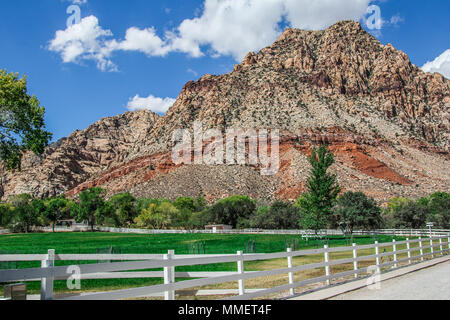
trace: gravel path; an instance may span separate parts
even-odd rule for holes
[[[370,290],[366,288],[344,294],[333,298],[332,300],[450,300],[450,261],[445,263],[396,278],[381,282],[381,290]]]

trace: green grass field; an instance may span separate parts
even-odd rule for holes
[[[161,254],[165,253],[169,250],[174,250],[178,254],[188,254],[190,244],[200,241],[204,241],[206,254],[232,254],[238,251],[245,251],[246,246],[249,241],[255,241],[257,253],[285,252],[286,244],[298,240],[298,250],[313,248],[322,248],[325,242],[320,240],[312,240],[306,241],[299,236],[283,235],[231,235],[209,234],[183,234],[139,235],[102,233],[40,233],[38,234],[26,234],[4,235],[0,236],[0,254],[44,254],[50,249],[55,249],[56,253],[62,254],[95,253],[105,253],[110,247],[114,247],[114,253],[128,254],[132,253]],[[108,280],[82,280],[83,292],[92,291],[103,291],[160,284],[162,279],[112,279]],[[236,263],[181,267],[176,271],[236,271]],[[256,271],[283,265],[285,261],[275,261],[258,261],[246,263],[245,271]],[[368,237],[355,237],[355,241],[358,245],[367,244],[373,244],[376,239],[380,242],[391,242],[394,237],[386,236]],[[41,262],[0,263],[0,268],[6,269],[39,267]],[[335,247],[351,245],[350,240],[343,237],[330,237],[328,243],[330,247]],[[68,292],[65,281],[55,281],[55,293]],[[38,294],[40,286],[39,282],[28,283],[29,292]],[[66,261],[58,261],[55,265],[68,265],[90,262]],[[301,264],[309,263],[309,260],[298,259]],[[398,241],[404,240],[404,238],[395,237]]]

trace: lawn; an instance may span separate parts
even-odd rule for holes
[[[200,241],[204,242],[206,254],[232,254],[238,251],[246,251],[247,244],[251,241],[256,242],[256,253],[262,253],[285,252],[287,244],[297,242],[297,250],[312,248],[322,248],[325,242],[321,240],[306,240],[297,235],[231,235],[209,234],[182,234],[140,235],[101,233],[41,233],[31,234],[0,235],[0,253],[19,254],[44,254],[50,249],[55,249],[56,253],[64,254],[91,253],[106,253],[112,246],[115,253],[127,254],[132,253],[161,254],[165,253],[169,250],[174,250],[178,254],[190,254],[190,245]],[[162,279],[111,279],[107,280],[82,280],[83,292],[92,291],[103,291],[153,285],[162,283]],[[248,262],[245,266],[246,271],[266,270],[275,268],[286,267],[286,259]],[[181,267],[176,271],[236,271],[236,263]],[[285,281],[284,276],[278,278],[248,281],[248,288],[259,288]],[[375,240],[381,242],[391,242],[395,237],[381,236],[375,237],[368,236],[366,237],[356,237],[355,241],[358,245],[373,244]],[[1,269],[40,267],[40,262],[32,262],[0,263]],[[322,261],[323,255],[294,258],[294,265],[307,264]],[[351,240],[343,237],[330,237],[328,243],[330,247],[348,246]],[[68,292],[65,281],[55,281],[55,293]],[[29,293],[39,293],[40,282],[28,283]],[[322,270],[313,271],[296,275],[296,279],[313,276],[322,273]],[[210,288],[236,288],[236,283],[209,287]],[[64,265],[77,264],[80,262],[58,261],[55,265]],[[396,237],[399,242],[405,238]]]

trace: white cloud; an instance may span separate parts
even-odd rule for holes
[[[354,20],[358,21],[363,18],[371,1],[372,0],[289,0],[284,0],[287,19],[293,27],[310,30],[316,30],[323,29],[341,20]]]
[[[102,29],[98,23],[98,19],[94,16],[90,16],[81,20],[81,22],[73,25],[64,30],[57,31],[54,39],[50,41],[48,48],[50,50],[59,53],[64,63],[79,63],[84,60],[93,60],[97,63],[97,67],[103,71],[113,71],[117,70],[116,66],[109,58],[111,51],[109,48],[110,44],[104,39],[113,35],[111,31]]]
[[[437,72],[441,74],[447,78],[448,79],[450,79],[450,49],[448,49],[433,61],[429,62],[426,63],[422,68],[425,72],[429,72],[433,73]]]
[[[110,45],[110,50],[136,51],[144,53],[149,57],[154,56],[164,56],[170,51],[170,47],[158,36],[157,36],[154,28],[153,27],[141,30],[137,28],[134,27],[127,29],[126,33],[125,40],[118,42],[114,40]]]
[[[285,19],[292,27],[306,29],[323,29],[340,20],[360,20],[365,14],[371,0],[249,0],[245,1],[239,0],[205,0],[203,14],[197,18],[184,20],[177,29],[173,37],[172,49],[188,53],[196,58],[202,55],[201,46],[209,45],[215,55],[231,55],[239,62],[249,51],[256,51],[274,42],[281,32],[279,23]]]
[[[48,50],[59,53],[64,63],[80,63],[84,60],[93,60],[97,63],[97,67],[103,71],[117,71],[117,67],[110,58],[114,51],[134,51],[141,52],[150,57],[155,56],[164,56],[171,50],[169,45],[155,34],[155,28],[140,29],[132,27],[127,30],[124,41],[112,39],[113,33],[109,30],[105,30],[100,26],[97,17],[90,16],[82,19],[80,23],[72,25],[65,30],[61,30],[57,31],[54,38],[49,42]]]
[[[184,20],[179,26],[172,30],[165,32],[164,37],[158,36],[155,27],[143,29],[132,27],[127,30],[124,40],[114,40],[106,41],[104,37],[112,37],[111,31],[102,29],[99,25],[97,17],[91,16],[83,19],[78,27],[73,26],[63,31],[57,32],[49,47],[50,50],[60,53],[64,62],[80,62],[84,60],[95,60],[99,68],[104,71],[114,71],[118,69],[110,59],[113,52],[118,51],[133,51],[143,53],[150,57],[157,56],[164,56],[171,52],[179,52],[187,54],[192,57],[199,57],[209,54],[214,57],[223,55],[230,56],[240,62],[249,51],[256,51],[274,42],[281,33],[280,23],[285,22],[293,27],[305,29],[323,29],[340,20],[362,20],[372,0],[211,0],[204,0],[204,5],[197,18]]]
[[[175,103],[176,99],[170,98],[164,98],[154,97],[152,94],[147,97],[141,97],[137,94],[135,97],[129,100],[127,108],[131,111],[137,111],[135,110],[145,109],[153,111],[153,112],[162,114],[167,112],[168,109]]]
[[[268,45],[275,40],[280,33],[279,22],[281,22],[284,14],[284,7],[281,0],[250,0],[246,1],[232,0],[206,0],[204,6],[203,14],[198,18],[184,20],[180,25],[176,32],[177,36],[173,41],[173,49],[189,53],[194,56],[201,56],[202,54],[200,47],[204,45],[210,46],[214,53],[221,55],[232,55],[236,60],[240,60],[250,51],[257,50]]]

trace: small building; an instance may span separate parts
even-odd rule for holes
[[[205,225],[205,230],[212,230],[214,234],[215,233],[221,231],[225,231],[232,230],[233,228],[232,226],[226,225],[207,225],[206,227]]]

